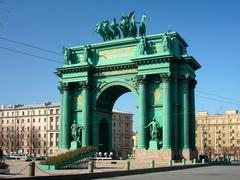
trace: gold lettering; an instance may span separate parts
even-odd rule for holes
[[[100,59],[105,59],[122,58],[129,58],[134,56],[136,50],[136,46],[130,46],[132,47],[127,47],[115,49],[107,50],[103,50],[99,51],[99,55]]]

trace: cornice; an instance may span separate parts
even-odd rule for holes
[[[146,56],[141,56],[136,58],[130,59],[138,65],[142,65],[147,64],[163,62],[170,62],[168,61],[173,60],[177,58],[176,56],[170,55],[144,55]]]
[[[79,66],[75,66],[69,67],[57,68],[57,71],[55,73],[57,76],[62,77],[62,74],[73,73],[82,72],[89,71],[87,70],[91,69],[91,67],[87,65],[83,65]]]
[[[187,56],[185,57],[181,57],[185,60],[186,60],[189,65],[195,70],[197,70],[201,68],[201,65],[197,62],[195,58],[191,56]]]

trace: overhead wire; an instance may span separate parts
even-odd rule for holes
[[[204,94],[217,97],[217,98],[230,100],[231,101],[235,103],[239,103],[240,101],[240,100],[238,100],[231,98],[223,96],[217,95],[217,94],[204,91],[201,90],[197,90],[195,91],[201,94]]]
[[[50,53],[55,54],[61,56],[62,56],[62,54],[51,50],[45,49],[40,47],[25,43],[9,39],[4,37],[0,37],[0,39],[6,41],[17,44],[32,48],[36,49]]]
[[[42,59],[46,61],[52,62],[60,64],[63,64],[59,61],[55,60],[45,57],[36,55],[22,51],[21,51],[14,49],[0,46],[0,49],[2,49],[10,51],[17,53],[26,55],[40,59]]]

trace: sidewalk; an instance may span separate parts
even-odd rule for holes
[[[10,174],[6,175],[2,174],[0,174],[0,179],[3,178],[11,178],[24,177],[28,177],[29,175],[29,165],[28,167],[29,162],[27,162],[20,160],[6,160],[8,161],[4,161],[10,165]],[[121,160],[107,160],[101,161],[103,160],[100,160],[96,161],[96,168],[94,169],[94,173],[98,173],[116,171],[125,171],[124,167],[125,161]],[[46,176],[67,175],[71,175],[84,174],[88,173],[88,169],[71,169],[51,170],[42,170],[37,167],[35,169],[35,176]],[[148,169],[150,166],[150,162],[140,161],[131,161],[130,169],[133,170]],[[163,167],[163,168],[168,166],[167,163],[163,164],[161,164],[157,162],[155,162],[155,166],[156,168]],[[176,163],[172,166],[181,166],[181,163]],[[36,165],[38,165],[39,161],[36,161]],[[186,163],[189,164],[191,163]]]

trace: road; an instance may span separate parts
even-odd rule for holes
[[[239,180],[240,178],[240,166],[238,165],[233,165],[231,166],[210,166],[206,167],[189,169],[172,171],[167,172],[151,173],[138,175],[126,176],[117,177],[105,178],[106,179],[114,179],[118,180],[122,179],[126,180],[147,180],[145,179],[152,180]]]

